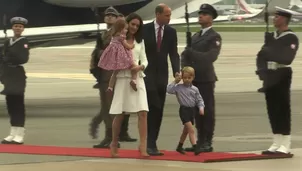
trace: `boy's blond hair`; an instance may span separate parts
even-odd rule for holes
[[[195,76],[195,72],[194,68],[188,66],[184,67],[181,71],[182,71],[182,75],[185,73],[187,73],[194,77]]]

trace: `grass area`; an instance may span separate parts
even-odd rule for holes
[[[245,26],[240,27],[236,26],[238,27],[217,27],[213,26],[214,29],[218,32],[265,32],[265,27],[243,27]],[[186,32],[186,27],[181,26],[177,26],[175,27],[174,27],[177,31],[178,32]],[[291,29],[295,32],[302,32],[302,27],[294,27]],[[201,29],[198,27],[191,27],[190,29],[192,33],[197,32]],[[274,31],[276,29],[272,27],[269,28],[270,31]]]

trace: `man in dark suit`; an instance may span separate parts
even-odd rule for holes
[[[149,23],[144,26],[144,36],[145,48],[148,61],[148,66],[145,70],[146,75],[145,79],[147,94],[149,108],[148,119],[148,129],[147,152],[151,155],[164,155],[158,149],[156,143],[160,129],[161,124],[162,120],[164,107],[166,96],[166,90],[168,82],[168,54],[169,54],[173,72],[174,74],[178,74],[180,69],[180,60],[177,47],[177,34],[176,30],[168,25],[170,19],[171,13],[171,9],[167,5],[163,4],[159,4],[155,9],[156,19],[154,22]]]
[[[215,82],[217,81],[217,77],[214,68],[214,63],[217,59],[220,53],[221,45],[221,36],[217,32],[212,29],[212,24],[214,19],[218,16],[217,12],[214,7],[208,4],[201,4],[199,12],[199,23],[202,27],[201,30],[192,37],[191,47],[186,48],[182,55],[181,63],[182,67],[185,66],[190,66],[194,68],[196,76],[193,83],[199,90],[204,100],[205,104],[205,115],[196,115],[196,127],[198,131],[198,146],[201,152],[209,152],[213,151],[212,145],[212,141],[214,132],[215,122],[215,100],[214,96]],[[187,148],[186,151],[192,151],[194,148]]]

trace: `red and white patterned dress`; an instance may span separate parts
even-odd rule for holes
[[[110,43],[107,47],[103,52],[100,58],[98,65],[101,68],[107,70],[121,70],[130,68],[133,63],[132,51],[124,47],[122,43],[125,40],[126,36],[124,35],[119,36],[113,37]]]

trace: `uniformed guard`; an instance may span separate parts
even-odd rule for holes
[[[290,90],[292,78],[292,70],[290,66],[296,55],[299,46],[299,42],[298,38],[294,32],[287,27],[291,19],[292,14],[285,10],[277,8],[274,19],[274,25],[277,31],[266,34],[266,40],[264,45],[257,55],[257,73],[262,81],[265,95],[267,110],[273,135],[273,144],[262,154],[281,154],[290,155],[291,137],[291,118],[290,95]]]
[[[105,15],[104,21],[107,25],[107,30],[103,31],[100,36],[98,40],[95,48],[91,56],[90,71],[94,76],[97,80],[98,84],[97,86],[99,90],[100,99],[101,103],[101,109],[99,113],[94,117],[93,117],[91,121],[89,130],[90,134],[93,138],[97,138],[97,131],[100,123],[104,120],[106,129],[105,132],[105,137],[99,144],[92,146],[95,148],[109,148],[112,138],[112,123],[113,119],[110,115],[109,112],[111,104],[112,98],[106,91],[108,87],[109,81],[113,71],[107,71],[102,69],[97,66],[100,58],[101,54],[109,44],[111,40],[112,36],[112,31],[111,27],[116,21],[119,14],[117,10],[113,7],[109,7],[104,11]],[[129,118],[130,114],[124,118],[122,125],[120,136],[120,141],[132,142],[137,141],[137,139],[131,138],[128,133],[128,128]]]
[[[25,132],[24,124],[25,126],[25,111],[24,96],[26,85],[26,74],[23,66],[22,65],[28,62],[29,58],[29,53],[28,40],[24,37],[21,36],[25,26],[28,22],[25,18],[19,17],[15,17],[11,19],[12,29],[14,33],[14,37],[8,39],[4,42],[3,53],[1,60],[0,79],[1,82],[4,86],[4,90],[0,93],[6,96],[6,101],[9,117],[10,115],[10,121],[11,127],[9,135],[2,140],[2,144],[23,144],[24,140]]]
[[[213,20],[218,16],[217,12],[214,7],[209,4],[201,4],[199,12],[199,22],[202,28],[199,32],[192,36],[191,47],[187,47],[181,56],[181,63],[182,67],[186,66],[190,66],[194,68],[196,75],[193,83],[199,90],[201,94],[204,99],[205,105],[205,112],[204,116],[197,114],[195,119],[196,121],[196,127],[198,131],[198,142],[199,152],[209,152],[213,151],[212,142],[214,132],[215,122],[215,99],[214,95],[215,83],[217,81],[217,77],[214,68],[214,63],[217,59],[221,49],[222,40],[220,34],[215,31],[212,27]],[[187,148],[186,151],[193,151],[194,148]]]

